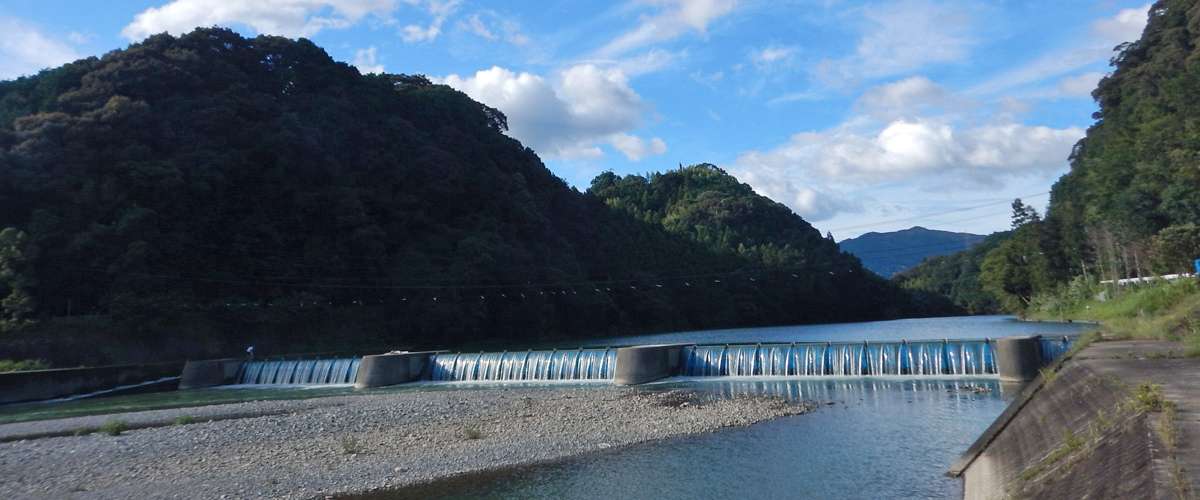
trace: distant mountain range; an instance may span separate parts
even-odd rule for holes
[[[986,236],[974,234],[932,230],[917,226],[906,230],[884,233],[871,232],[840,242],[839,247],[844,251],[853,254],[862,260],[864,267],[884,277],[890,277],[919,263],[926,258],[938,255],[946,255],[967,249],[984,240]]]

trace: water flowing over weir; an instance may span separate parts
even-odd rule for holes
[[[870,376],[997,375],[998,367],[995,340],[984,339],[927,341],[688,345],[679,350],[678,370],[664,376],[705,377],[733,376],[738,377]],[[428,357],[419,379],[430,382],[581,381],[613,381],[617,376],[617,348],[590,348],[467,353],[429,352],[411,354]],[[234,380],[237,385],[311,385],[356,383],[362,358],[345,359],[285,360],[248,361],[242,364]],[[1071,337],[1043,337],[1039,341],[1039,353],[1043,365],[1066,352],[1071,344]]]
[[[684,348],[680,375],[696,377],[719,376],[855,376],[880,375],[988,375],[997,373],[996,350],[994,339],[878,343],[770,344],[693,346]],[[1040,356],[1047,362],[1066,352],[1070,345],[1069,337],[1040,339]]]
[[[435,355],[429,377],[430,381],[511,381],[534,380],[610,380],[615,376],[616,349],[581,349],[570,350],[476,353],[441,353]]]
[[[347,359],[285,360],[250,361],[243,364],[236,378],[236,384],[279,385],[344,384],[351,384],[355,382],[361,362],[361,358],[351,358]]]

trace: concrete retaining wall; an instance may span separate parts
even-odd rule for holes
[[[181,363],[164,363],[160,364],[135,365],[43,370],[6,373],[0,373],[0,404],[28,401],[46,400],[90,393],[179,375],[181,367]]]
[[[634,346],[618,348],[616,362],[614,383],[618,385],[634,385],[652,381],[678,374],[680,365],[682,348],[692,344],[665,344],[661,345]]]
[[[355,389],[390,386],[420,380],[430,367],[431,356],[435,352],[410,352],[363,356],[355,382]]]
[[[191,389],[227,385],[235,382],[235,378],[239,369],[246,360],[238,358],[225,358],[213,360],[188,361],[183,368],[179,389]]]
[[[1028,385],[1009,407],[959,460],[947,474],[964,478],[964,499],[971,500],[1093,498],[1155,498],[1152,437],[1143,415],[1122,404],[1130,399],[1130,392],[1113,378],[1101,376],[1083,363],[1067,363],[1047,384],[1040,377]]]

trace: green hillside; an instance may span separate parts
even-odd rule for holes
[[[451,345],[488,340],[536,339],[889,317],[910,313],[905,294],[882,280],[858,279],[860,265],[780,205],[755,196],[724,173],[686,191],[652,188],[635,201],[598,192],[613,176],[600,176],[587,196],[574,190],[546,169],[533,152],[505,135],[505,115],[421,76],[360,74],[307,41],[261,36],[251,40],[215,27],[180,36],[156,35],[136,45],[0,85],[0,294],[9,352],[16,356],[49,356],[105,362],[142,357],[173,358],[235,352],[253,343],[263,352]],[[659,176],[690,182],[694,168]]]

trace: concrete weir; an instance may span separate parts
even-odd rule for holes
[[[1043,365],[1040,352],[1040,343],[1041,335],[1023,335],[1000,338],[996,340],[997,362],[999,375],[1002,382],[1028,382],[1036,378]]]
[[[245,360],[238,358],[223,358],[225,359],[187,361],[182,370],[179,388],[181,390],[219,386],[233,383],[238,372]]]
[[[363,356],[355,382],[355,389],[382,387],[400,384],[420,380],[430,369],[430,359],[434,352],[395,352],[378,355]]]
[[[617,350],[616,369],[614,383],[618,385],[633,385],[645,383],[679,374],[681,355],[683,348],[693,344],[662,344],[640,346],[622,347]]]

